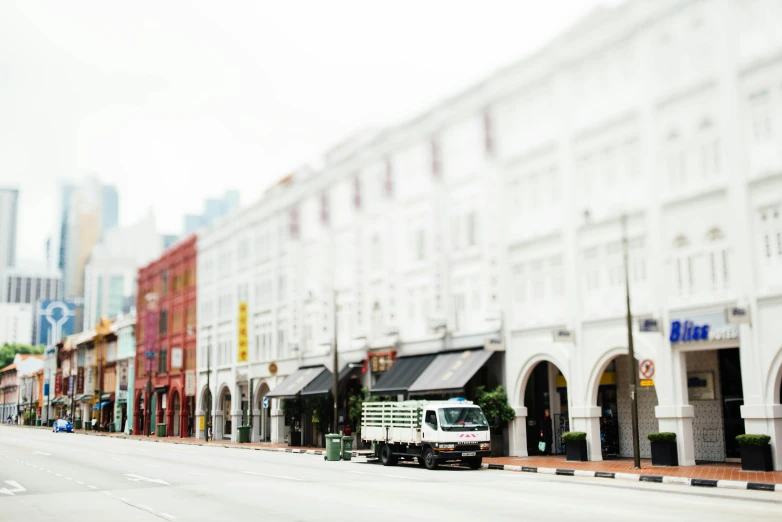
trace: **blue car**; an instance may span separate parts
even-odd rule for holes
[[[64,432],[73,433],[73,426],[71,422],[67,420],[63,419],[59,419],[54,422],[53,428],[53,432],[57,433],[60,432]]]

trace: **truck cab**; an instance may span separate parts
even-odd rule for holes
[[[481,409],[470,402],[461,400],[428,403],[424,408],[421,436],[422,452],[418,462],[430,469],[435,469],[438,464],[446,462],[462,462],[473,468],[479,468],[483,457],[489,457],[491,453],[490,433],[488,423]]]

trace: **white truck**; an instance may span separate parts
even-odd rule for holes
[[[371,443],[374,455],[385,466],[395,465],[399,460],[417,460],[419,464],[431,470],[446,462],[460,462],[474,469],[480,469],[483,457],[491,456],[491,446],[489,425],[480,407],[463,399],[452,399],[447,401],[364,402],[363,407],[361,434],[362,441]]]

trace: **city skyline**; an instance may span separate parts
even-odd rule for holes
[[[0,59],[10,73],[0,89],[0,111],[7,115],[0,132],[7,153],[0,157],[0,185],[15,185],[20,189],[19,258],[42,259],[48,230],[38,230],[42,223],[55,222],[57,179],[69,179],[77,183],[90,173],[98,173],[104,183],[116,185],[122,201],[119,225],[130,225],[151,205],[155,210],[163,233],[178,233],[183,215],[200,211],[201,201],[232,187],[241,190],[247,202],[260,195],[265,188],[359,129],[403,120],[427,105],[472,85],[490,71],[509,64],[538,47],[597,5],[617,3],[612,0],[563,0],[535,8],[535,17],[526,8],[499,1],[487,2],[479,12],[452,10],[452,2],[435,1],[389,13],[387,26],[362,25],[363,3],[348,0],[327,9],[317,6],[314,18],[302,21],[298,8],[286,5],[262,7],[248,4],[240,11],[225,12],[235,27],[214,20],[207,3],[190,5],[188,10],[154,4],[153,10],[128,10],[117,18],[106,5],[56,6],[32,2],[3,5],[0,25]],[[144,30],[145,44],[132,50],[125,45]],[[393,36],[397,26],[408,26],[408,36],[403,43]],[[331,79],[313,89],[312,74]],[[292,40],[288,25],[300,26],[298,36]],[[448,24],[439,23],[443,12],[448,12]],[[362,46],[352,45],[355,37],[365,40]],[[416,18],[406,15],[415,7]],[[285,53],[277,53],[282,41]],[[35,102],[39,110],[27,110]]]

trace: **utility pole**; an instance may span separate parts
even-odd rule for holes
[[[102,318],[96,328],[97,332],[97,344],[96,349],[98,352],[98,400],[99,412],[98,431],[102,430],[103,424],[102,420],[103,418],[103,403],[102,399],[103,389],[103,354],[102,352],[104,348],[103,325],[103,321]]]
[[[206,417],[204,433],[206,442],[209,442],[209,432],[211,417],[211,404],[212,400],[210,384],[210,378],[211,370],[210,366],[211,356],[211,332],[207,339],[207,400]]]
[[[337,292],[335,288],[333,291],[333,360],[333,388],[334,408],[333,431],[334,435],[338,433],[338,398],[339,376],[338,357],[337,334],[337,328],[338,324],[337,319],[337,313],[338,309],[337,304]]]
[[[621,216],[622,232],[622,239],[624,262],[625,290],[626,296],[626,315],[628,342],[630,381],[629,385],[631,406],[634,468],[640,469],[639,431],[638,426],[638,416],[637,393],[639,383],[638,380],[638,366],[635,359],[633,338],[632,331],[632,317],[630,299],[629,268],[629,249],[627,233],[627,214]]]

